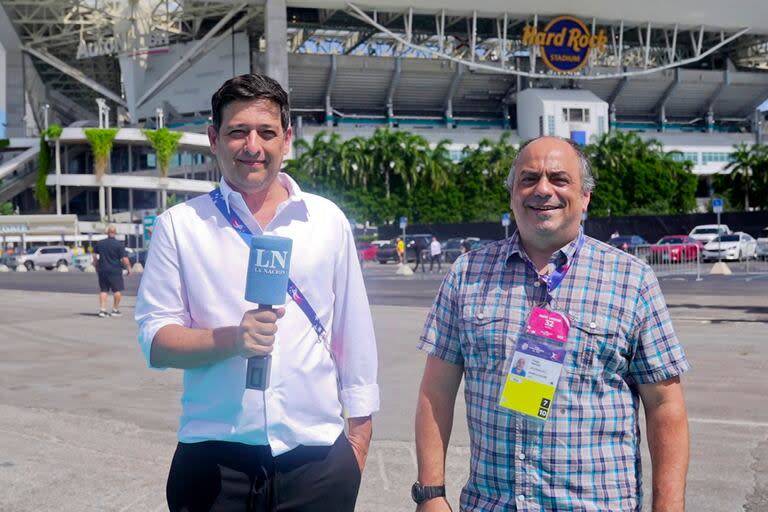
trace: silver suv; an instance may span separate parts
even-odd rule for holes
[[[71,265],[73,255],[70,249],[66,246],[41,246],[43,247],[29,248],[24,254],[15,254],[9,257],[7,265],[10,267],[16,267],[23,264],[28,270],[32,270],[37,267],[52,269],[63,264],[67,266]]]

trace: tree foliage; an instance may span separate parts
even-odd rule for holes
[[[653,140],[644,140],[634,133],[615,132],[601,136],[595,143],[585,147],[585,153],[592,163],[596,184],[590,204],[590,214],[596,216],[688,213],[695,208],[696,177],[692,173],[692,163],[688,161],[678,161],[673,154],[665,152],[660,142]]]
[[[742,143],[735,146],[731,162],[727,165],[724,173],[716,176],[714,182],[715,189],[726,196],[728,202],[733,208],[747,211],[751,208],[768,209],[768,146],[761,144],[749,145]]]
[[[296,158],[287,162],[287,170],[306,190],[318,193],[335,201],[351,217],[376,223],[391,223],[401,216],[407,216],[410,223],[499,221],[501,213],[509,212],[509,193],[505,186],[506,178],[517,154],[517,147],[509,142],[509,133],[497,140],[483,139],[474,147],[465,147],[458,162],[451,161],[448,140],[442,140],[433,147],[420,135],[398,130],[378,129],[370,138],[356,137],[342,141],[338,135],[319,132],[311,141],[299,140],[295,143]],[[584,150],[593,165],[597,181],[589,212],[594,216],[690,212],[695,208],[696,177],[691,172],[692,163],[679,161],[674,154],[664,152],[659,141],[643,141],[634,133],[618,133],[602,137]]]

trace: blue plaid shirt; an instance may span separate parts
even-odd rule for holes
[[[572,265],[561,283],[552,293],[551,308],[568,315],[571,325],[566,359],[547,423],[524,418],[497,405],[518,332],[523,330],[532,306],[547,300],[546,286],[529,263],[516,233],[511,237],[460,256],[443,282],[428,316],[418,348],[447,362],[464,366],[465,396],[471,445],[470,475],[460,498],[461,511],[636,511],[642,507],[638,384],[660,382],[685,372],[689,366],[673,328],[658,282],[649,266],[626,253],[588,237],[577,255],[575,240],[553,255],[551,266]]]

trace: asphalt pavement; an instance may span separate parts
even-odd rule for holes
[[[98,319],[95,274],[44,272],[0,273],[0,505],[0,511],[164,511],[164,485],[176,438],[181,372],[147,370],[139,350],[132,315],[139,275],[129,276],[123,317]],[[768,276],[761,274],[727,276],[707,276],[700,282],[689,276],[668,276],[661,281],[677,329],[693,368],[684,378],[692,438],[687,498],[689,511],[768,511],[768,379],[764,378],[768,369]],[[411,277],[396,276],[394,265],[365,264],[364,271],[373,313],[379,349],[382,410],[374,419],[374,437],[360,495],[358,510],[367,512],[414,510],[407,493],[416,476],[413,431],[414,404],[425,357],[413,348],[442,275],[419,272]],[[460,393],[448,461],[448,496],[455,505],[468,470],[469,446],[463,399]],[[650,494],[650,464],[645,453],[646,488]]]

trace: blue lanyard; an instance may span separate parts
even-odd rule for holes
[[[253,235],[251,232],[234,210],[228,208],[221,192],[218,187],[212,190],[209,194],[213,202],[224,216],[245,242],[248,247],[250,247],[250,240]],[[296,284],[289,278],[288,282],[287,293],[306,315],[318,337],[322,340],[326,340],[326,331],[314,310]]]
[[[580,230],[576,246],[573,256],[570,260],[570,264],[567,263],[558,267],[549,274],[545,276],[540,276],[530,260],[526,260],[528,265],[540,279],[546,283],[547,287],[547,302],[550,302],[552,298],[551,295],[554,290],[559,286],[565,277],[568,271],[572,266],[576,259],[584,243],[584,236],[583,231]]]

